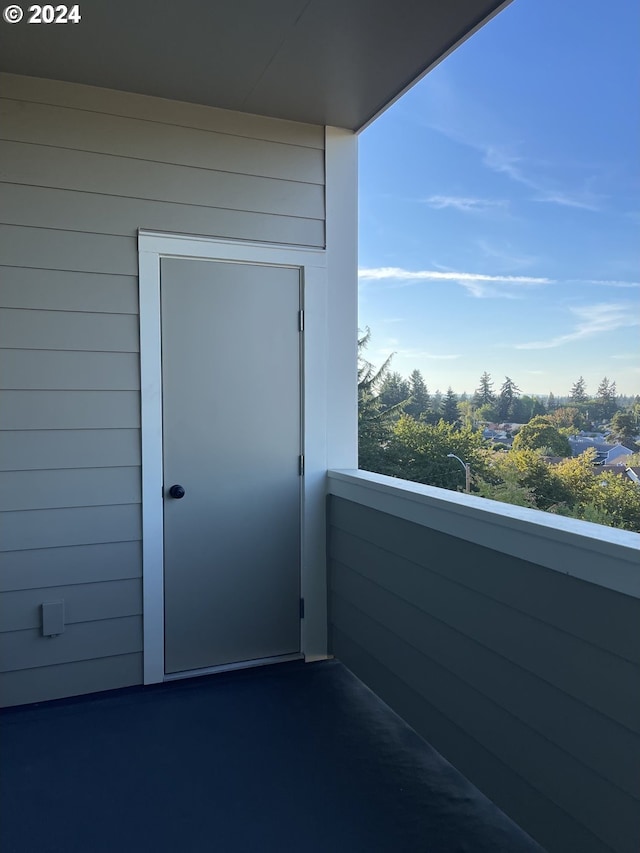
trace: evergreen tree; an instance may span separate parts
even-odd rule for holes
[[[493,390],[493,385],[490,374],[484,371],[480,379],[480,384],[474,395],[473,401],[476,408],[478,408],[483,405],[490,404],[496,400],[496,396]]]
[[[383,410],[378,397],[378,391],[388,372],[392,356],[388,357],[382,366],[377,370],[364,356],[364,352],[370,339],[370,331],[368,327],[358,341],[358,446],[359,468],[380,473],[390,473],[386,468],[385,447],[392,434],[395,409]]]
[[[423,415],[427,415],[430,409],[430,397],[427,386],[420,371],[416,369],[411,374],[409,378],[410,398],[404,409],[407,414],[417,420]]]
[[[450,424],[456,424],[459,420],[459,414],[457,397],[449,385],[446,395],[443,400],[442,407],[442,419]]]
[[[442,404],[443,396],[439,389],[436,389],[432,399],[432,411],[431,415],[426,419],[437,423],[442,415]]]
[[[558,408],[558,404],[554,395],[553,392],[550,392],[547,399],[546,408],[547,412],[551,412],[556,410]]]
[[[602,414],[605,419],[611,418],[617,409],[616,396],[616,385],[615,381],[609,382],[608,378],[605,376],[598,387],[597,392],[597,401],[602,407]]]
[[[588,398],[585,381],[581,375],[572,387],[569,398],[573,403],[582,403],[587,402]]]
[[[625,412],[619,410],[614,413],[610,423],[612,434],[614,440],[621,443],[633,451],[639,449],[637,444],[634,439],[637,434],[637,427],[636,418],[632,410]]]
[[[514,420],[514,405],[517,398],[521,392],[514,382],[509,376],[505,376],[505,381],[501,387],[498,402],[498,412],[500,421]]]
[[[397,372],[386,374],[381,384],[378,396],[380,404],[387,409],[395,407],[409,400],[411,393],[409,383]]]

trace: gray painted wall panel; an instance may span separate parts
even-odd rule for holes
[[[324,128],[292,123],[59,82],[0,75],[3,85],[0,179],[5,179],[0,196],[0,345],[4,347],[0,375],[0,506],[7,510],[0,515],[0,590],[13,591],[5,606],[11,629],[34,624],[39,596],[78,597],[86,624],[103,626],[86,643],[76,623],[59,642],[38,638],[34,628],[15,631],[18,669],[3,679],[5,705],[141,682],[140,643],[115,647],[106,624],[124,636],[130,622],[103,618],[115,612],[105,590],[116,591],[120,582],[138,587],[141,570],[140,516],[140,422],[138,340],[137,234],[139,229],[306,246],[324,246]],[[42,657],[44,649],[63,649],[65,663]],[[118,605],[132,608],[130,597]]]
[[[28,228],[22,226],[0,225],[0,255],[5,265],[10,266],[130,275],[136,275],[138,265],[136,240],[132,238],[118,237],[107,235],[69,232],[60,230]]]
[[[169,202],[126,198],[101,194],[5,183],[0,186],[0,221],[9,221],[19,225],[130,236],[142,225],[145,229],[215,236],[221,238],[243,239],[266,242],[322,247],[325,241],[323,220],[225,209],[208,205],[173,204]]]
[[[13,183],[100,193],[125,197],[184,203],[192,205],[210,205],[213,199],[217,207],[316,219],[324,217],[324,189],[321,185],[213,171],[184,166],[156,163],[140,160],[11,142],[0,142],[0,180]]]
[[[137,316],[126,314],[109,314],[72,311],[53,311],[0,308],[0,345],[5,348],[52,350],[79,350],[99,352],[116,352],[133,353],[139,351],[139,325]]]
[[[141,462],[140,437],[137,429],[97,429],[93,430],[49,430],[5,431],[0,438],[0,471],[19,471],[45,469],[120,467],[139,466]]]
[[[0,349],[0,388],[10,390],[138,390],[140,385],[139,359],[137,353],[120,353],[16,349]]]
[[[424,601],[426,609],[447,625],[534,675],[549,682],[588,706],[637,731],[640,723],[636,711],[640,706],[640,684],[636,678],[637,666],[594,645],[529,616],[429,571],[413,562],[396,557],[394,563],[398,568],[397,576],[389,577],[387,552],[380,549],[375,554],[364,547],[361,559],[351,558],[337,550],[335,556],[409,602]],[[469,561],[473,560],[473,546],[467,545]]]
[[[521,827],[536,827],[536,840],[552,853],[565,853],[578,850],[582,853],[611,853],[612,849],[552,802],[455,724],[424,698],[413,690],[393,672],[387,669],[365,649],[337,627],[332,624],[332,637],[334,649],[340,649],[340,659],[370,687],[388,702],[392,701],[394,710],[470,779],[480,786],[485,794],[511,816]]]
[[[105,467],[94,469],[90,468],[13,471],[0,473],[0,511],[23,510],[33,510],[51,508],[97,506],[140,503],[141,497],[141,486],[140,469],[136,467]]]
[[[372,529],[368,509],[347,501],[340,504],[340,512],[333,517],[335,527],[380,547],[446,578],[589,642],[629,660],[640,663],[640,650],[635,624],[640,615],[639,605],[629,596],[544,569],[537,565],[478,545],[471,552],[466,541],[380,514],[376,527]]]
[[[55,584],[63,588],[67,585],[96,583],[141,577],[141,541],[129,541],[34,550],[15,551],[0,553],[0,592],[50,587]]]
[[[640,738],[623,726],[617,725],[543,680],[535,677],[457,631],[452,629],[423,609],[398,597],[344,565],[336,563],[333,578],[333,590],[338,597],[401,636],[416,649],[462,679],[472,690],[476,690],[582,764],[589,767],[640,800]]]
[[[140,405],[139,394],[134,391],[9,391],[0,391],[0,430],[80,429],[127,428],[138,427],[140,422]]]
[[[335,600],[332,607],[336,625],[344,632],[348,630],[352,636],[365,638],[364,646],[386,667],[393,670],[408,686],[431,702],[447,717],[481,743],[500,760],[506,763],[559,806],[614,849],[633,852],[627,842],[640,828],[640,802],[606,781],[521,724],[497,705],[476,691],[470,689],[448,670],[421,654],[392,630],[384,627],[342,600]]]
[[[52,638],[42,638],[40,629],[31,629],[0,634],[0,671],[4,672],[67,663],[78,660],[87,660],[142,651],[142,619],[138,615],[120,618],[79,623],[66,626],[64,633]]]
[[[5,593],[0,600],[0,632],[18,631],[32,628],[40,629],[42,622],[41,607],[42,603],[62,599],[64,604],[65,625],[139,615],[142,613],[142,591],[140,578],[99,583],[50,587],[9,592]]]
[[[320,184],[324,184],[324,156],[321,150],[300,146],[267,141],[215,132],[156,123],[80,110],[69,110],[43,104],[28,103],[0,98],[0,122],[3,128],[3,139],[82,150],[150,161],[194,166],[202,169],[251,174],[259,176]]]
[[[638,669],[628,661],[637,652],[640,624],[637,601],[531,564],[509,557],[511,574],[521,578],[522,591],[511,580],[503,590],[491,575],[495,563],[505,572],[505,556],[337,498],[330,498],[331,606],[332,650],[403,715],[440,750],[551,851],[586,850],[586,838],[594,849],[635,850],[640,836],[640,739],[638,735]],[[537,572],[549,589],[549,575],[553,573],[560,601],[569,602],[574,591],[576,604],[599,608],[592,637],[586,637],[585,618],[575,618],[568,608],[565,626],[557,607],[547,607],[553,626],[544,622],[545,602],[539,592],[526,599],[527,590],[534,587]],[[531,812],[514,802],[509,785],[500,780],[495,767],[502,766],[540,792],[539,810]],[[497,766],[457,749],[448,729],[451,723],[495,756]],[[605,652],[599,641],[606,621],[617,623]],[[557,820],[557,809],[572,817],[563,830]],[[572,677],[571,660],[577,672],[591,673],[591,687],[584,676]],[[610,672],[631,684],[617,689]],[[626,640],[628,645],[622,657],[612,651]],[[463,573],[462,565],[477,569]]]
[[[54,547],[137,540],[141,538],[140,506],[136,504],[6,512],[0,514],[0,551],[25,550]]]
[[[23,670],[17,670],[0,674],[0,694],[5,705],[18,705],[124,687],[140,684],[142,680],[142,652],[73,662]]]
[[[138,314],[138,282],[136,276],[122,276],[18,267],[0,266],[0,306],[10,308]],[[55,211],[52,211],[52,217],[45,227],[51,227],[55,222]],[[34,221],[28,224],[38,225],[37,216]],[[63,223],[56,227],[64,228]]]
[[[324,127],[215,108],[160,98],[71,83],[4,73],[0,73],[0,84],[5,95],[19,100],[101,112],[110,115],[125,116],[181,126],[211,130],[245,137],[290,143],[324,149]]]

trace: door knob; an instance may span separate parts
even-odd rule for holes
[[[178,484],[175,484],[170,487],[169,492],[170,497],[175,499],[179,499],[183,498],[185,494],[185,490],[183,486]]]

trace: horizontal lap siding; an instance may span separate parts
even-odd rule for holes
[[[314,247],[324,246],[324,129],[78,85],[0,74],[0,426],[0,687],[2,704],[29,702],[139,683],[142,678],[140,407],[137,232],[138,228]],[[66,631],[54,640],[40,637],[41,603],[64,599]]]
[[[638,657],[640,633],[640,602],[631,598],[335,497],[330,499],[330,624],[333,653],[347,664],[480,787],[550,850],[632,851],[640,838],[640,739]]]

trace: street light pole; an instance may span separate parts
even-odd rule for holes
[[[465,493],[470,494],[471,477],[471,473],[470,464],[465,462],[459,457],[453,453],[449,453],[446,457],[456,459],[462,466],[465,472]]]

